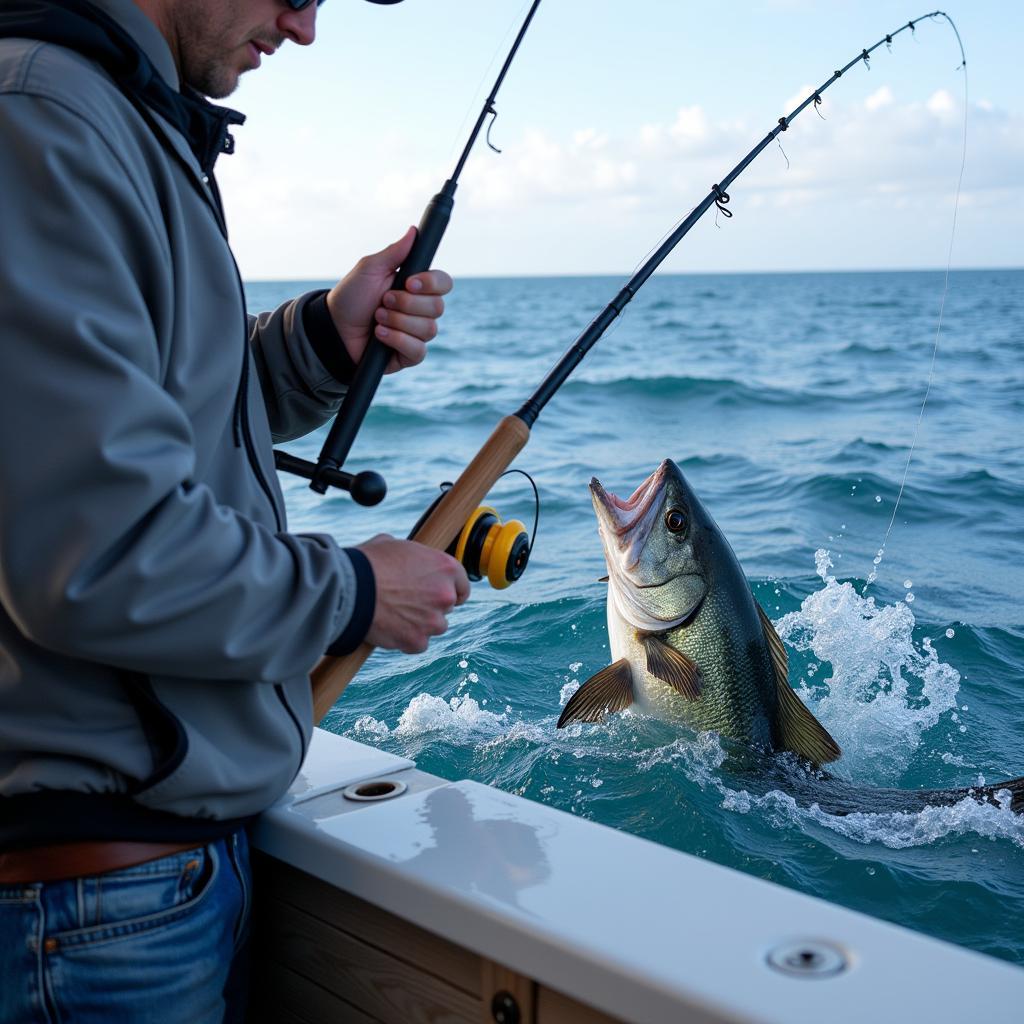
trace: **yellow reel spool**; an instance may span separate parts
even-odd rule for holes
[[[525,525],[519,520],[510,520],[503,524],[494,508],[481,505],[468,519],[454,546],[453,556],[464,566],[471,580],[477,581],[486,576],[494,589],[504,589],[521,576],[526,566],[530,551]]]

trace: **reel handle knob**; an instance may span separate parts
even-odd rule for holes
[[[349,489],[352,499],[362,506],[373,506],[379,504],[387,494],[387,485],[381,474],[373,471],[362,471],[352,477]]]

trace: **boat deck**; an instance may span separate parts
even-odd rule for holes
[[[436,1021],[563,1022],[777,1022],[787,1024],[880,1021],[910,1013],[933,1024],[983,1018],[988,1023],[1019,1021],[1024,998],[1024,971],[1011,965],[895,926],[477,783],[449,781],[418,771],[412,762],[317,729],[307,762],[288,796],[263,816],[256,832],[259,903],[256,924],[259,1005],[272,1020],[382,1022]],[[405,790],[382,800],[351,800],[341,790],[385,778]]]

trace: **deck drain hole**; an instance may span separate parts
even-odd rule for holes
[[[348,799],[359,802],[369,802],[385,800],[398,796],[406,791],[407,786],[404,782],[388,779],[375,779],[351,785],[342,790],[343,796]]]
[[[833,976],[842,972],[849,966],[848,958],[842,950],[831,944],[815,940],[791,942],[775,948],[767,956],[768,964],[780,972],[799,977],[818,978]]]

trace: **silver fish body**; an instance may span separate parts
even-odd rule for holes
[[[630,707],[699,730],[711,730],[765,752],[790,751],[815,769],[841,756],[840,748],[788,684],[788,656],[769,619],[757,603],[736,556],[725,537],[672,460],[665,460],[628,499],[618,499],[593,478],[590,488],[608,569],[608,635],[613,662],[586,681],[568,701],[558,722],[559,729],[571,721],[598,722],[609,713]],[[970,799],[1010,806],[1015,813],[1024,813],[1024,777],[980,787],[949,790],[911,791],[850,786],[819,771],[794,776],[782,760],[778,767],[764,770],[766,784],[781,770],[785,787],[805,803],[815,803],[830,813],[908,811]]]
[[[590,488],[608,568],[608,632],[613,661],[625,660],[630,668],[634,703],[639,711],[770,749],[778,744],[774,725],[778,712],[776,673],[760,613],[738,560],[726,538],[672,460],[665,460],[625,501],[606,491],[595,477]],[[652,636],[690,661],[698,668],[700,696],[694,700],[649,670],[649,647]]]

